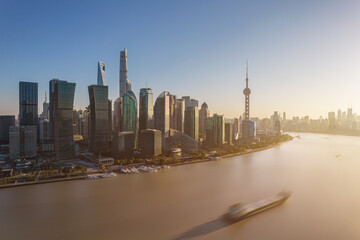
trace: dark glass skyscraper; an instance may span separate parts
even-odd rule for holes
[[[109,120],[109,109],[108,90],[108,86],[92,85],[88,87],[90,103],[90,132],[89,151],[97,153],[109,152],[109,139],[110,141],[109,123],[111,123]],[[111,102],[110,107],[111,109]]]
[[[50,80],[50,121],[51,125],[50,134],[52,134],[51,138],[54,140],[54,148],[56,157],[69,157],[74,155],[73,123],[73,108],[75,88],[76,84],[63,81],[56,79]]]
[[[154,128],[153,127],[153,113],[154,115],[153,106],[153,94],[151,89],[149,88],[142,88],[141,90],[140,88],[139,103],[139,133],[143,130],[150,129]]]
[[[123,105],[122,127],[122,131],[129,131],[134,132],[134,133],[136,137],[137,127],[137,101],[136,97],[132,91],[128,91],[122,96],[123,101],[122,105]]]
[[[19,82],[19,124],[22,126],[33,125],[37,125],[38,123],[38,83],[32,82]]]
[[[0,144],[8,144],[9,142],[9,129],[11,126],[15,126],[15,116],[9,116],[4,115],[0,116]]]

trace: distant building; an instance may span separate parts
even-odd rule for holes
[[[185,106],[185,110],[187,107],[193,106],[191,104],[191,97],[189,96],[183,96],[182,98],[184,102]]]
[[[150,157],[160,155],[162,152],[162,135],[161,131],[153,129],[149,129],[145,130],[140,131],[140,144],[141,154],[145,157]]]
[[[43,103],[43,111],[41,115],[41,119],[49,119],[49,103],[47,101],[47,96],[45,91],[45,99]]]
[[[199,107],[198,100],[194,99],[191,99],[191,106],[196,107],[194,106]]]
[[[50,125],[49,120],[45,119],[39,121],[39,134],[40,142],[44,142],[42,141],[46,140],[50,139]]]
[[[225,142],[230,145],[233,145],[233,123],[225,123]]]
[[[19,82],[19,125],[21,126],[32,125],[37,125],[38,123],[38,83],[32,82]]]
[[[110,137],[109,126],[109,114],[108,91],[108,86],[96,85],[92,85],[88,87],[90,103],[89,107],[90,113],[90,126],[89,131],[90,129],[89,140],[89,151],[97,153],[109,152]]]
[[[191,107],[187,107],[185,113],[184,132],[186,134],[193,138],[194,140],[199,141],[199,114],[198,107],[196,106],[189,106]]]
[[[9,129],[9,156],[10,160],[12,160],[20,158],[20,131],[18,126],[10,126]]]
[[[201,107],[200,111],[199,112],[199,129],[200,129],[199,133],[199,137],[204,138],[205,140],[206,136],[206,120],[209,116],[210,118],[210,112],[208,108],[208,105],[204,102]]]
[[[120,85],[120,97],[122,97],[126,92],[131,91],[131,84],[129,80],[128,79],[127,60],[127,49],[124,49],[124,50],[120,52],[120,73],[119,77]]]
[[[49,109],[50,115],[50,136],[54,143],[54,148],[55,156],[59,158],[70,157],[74,155],[74,149],[73,126],[73,108],[75,88],[76,84],[61,80],[57,79],[52,79],[49,84],[50,91],[50,105]]]
[[[139,105],[139,132],[140,134],[142,130],[151,129],[153,128],[154,119],[153,98],[153,93],[151,89],[149,88],[142,88],[141,90],[140,88]]]
[[[9,129],[11,126],[15,126],[15,116],[11,115],[0,115],[0,144],[9,144]]]
[[[78,114],[75,108],[75,105],[73,108],[73,133],[74,137],[76,135],[78,135]]]
[[[280,120],[276,120],[274,126],[274,132],[275,136],[280,136],[281,134],[281,125]]]
[[[129,157],[133,155],[133,153],[135,145],[134,146],[135,140],[135,136],[134,132],[130,132],[128,131],[126,132],[114,132],[113,135],[113,139],[112,143],[113,147],[113,154],[115,158]]]
[[[97,81],[97,85],[104,86],[106,86],[106,81],[105,64],[102,62],[98,61],[98,70]]]
[[[336,128],[336,123],[335,112],[329,112],[328,115],[329,125],[329,129],[333,129]]]
[[[37,135],[38,137],[37,126],[32,125],[34,126],[21,126],[20,129],[20,143],[21,141],[20,150],[20,155],[24,157],[33,157],[37,156],[37,141],[38,143]]]

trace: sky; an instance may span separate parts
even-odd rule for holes
[[[208,104],[211,113],[224,114],[226,118],[239,117],[244,111],[245,63],[249,61],[249,86],[252,91],[250,98],[250,117],[269,117],[275,111],[286,112],[288,117],[308,115],[312,118],[326,117],[329,111],[345,110],[351,105],[354,112],[360,114],[360,1],[330,1],[254,0],[244,1],[236,0],[126,1],[74,1],[0,0],[0,114],[18,115],[18,81],[39,82],[39,114],[41,111],[45,93],[49,87],[49,80],[56,78],[76,83],[75,102],[76,109],[82,109],[89,104],[88,86],[97,83],[97,61],[106,63],[106,80],[109,87],[109,98],[114,101],[119,95],[119,67],[121,50],[128,48],[128,75],[134,92],[138,97],[140,88],[151,87],[154,93],[154,100],[164,90],[179,96],[190,96]]]

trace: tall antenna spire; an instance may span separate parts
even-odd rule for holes
[[[248,60],[246,60],[246,88],[248,88]]]
[[[47,92],[45,90],[45,103],[47,103]]]

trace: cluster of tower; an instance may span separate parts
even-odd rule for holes
[[[7,128],[3,137],[9,139],[10,158],[15,159],[21,157],[35,157],[39,151],[43,154],[58,159],[72,157],[81,148],[85,146],[88,151],[97,154],[113,153],[114,157],[122,157],[132,155],[135,148],[141,150],[144,156],[158,155],[163,151],[179,146],[186,151],[198,151],[201,144],[210,147],[219,146],[227,142],[231,144],[240,131],[240,122],[243,142],[252,141],[255,135],[255,123],[250,120],[250,97],[251,91],[248,85],[248,69],[246,65],[246,87],[243,92],[245,96],[245,111],[243,121],[227,122],[226,123],[224,115],[214,114],[211,118],[207,103],[203,103],[200,110],[198,100],[185,96],[180,98],[166,91],[162,92],[155,100],[151,88],[141,88],[139,94],[139,102],[131,88],[131,84],[128,78],[127,57],[127,48],[120,52],[119,90],[119,96],[113,103],[109,98],[109,91],[106,81],[106,66],[104,62],[98,61],[97,84],[88,86],[89,100],[89,106],[84,110],[76,111],[74,105],[75,88],[76,84],[55,78],[49,81],[49,104],[46,95],[42,114],[38,117],[38,84],[30,82],[19,82],[19,124],[15,127],[15,116],[1,116],[0,120]]]

